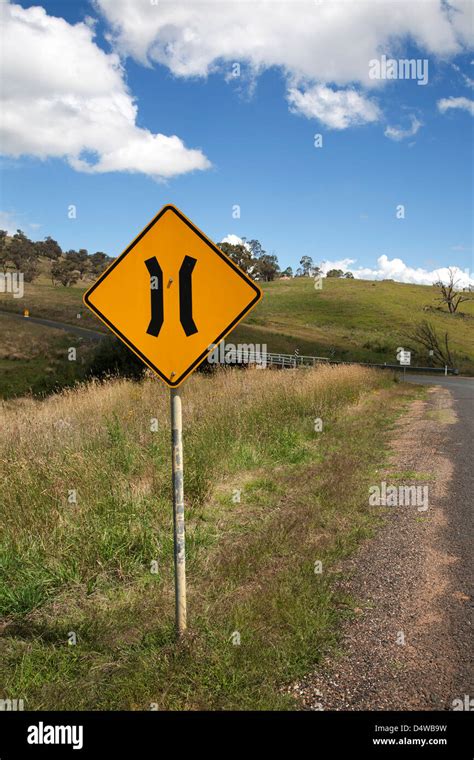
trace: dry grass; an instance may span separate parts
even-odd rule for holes
[[[380,462],[386,425],[407,392],[381,373],[358,367],[321,368],[280,372],[222,370],[214,376],[195,375],[183,388],[188,567],[191,633],[179,647],[173,640],[172,544],[169,470],[169,395],[157,381],[92,383],[39,402],[27,399],[0,405],[0,518],[3,523],[1,600],[6,624],[5,668],[2,681],[7,694],[27,697],[30,708],[142,708],[155,701],[163,708],[282,707],[288,702],[276,689],[280,680],[305,671],[335,639],[339,610],[332,597],[330,573],[316,577],[311,570],[316,557],[331,562],[354,547],[374,520],[367,512],[364,487],[371,468]],[[242,633],[243,646],[234,648],[228,638],[235,629]],[[78,632],[78,646],[66,646],[70,630]],[[314,433],[314,417],[324,419],[324,433]],[[158,560],[159,573],[150,573],[151,560]],[[67,503],[70,491],[77,492],[77,504]],[[234,488],[242,491],[240,504],[233,501]],[[158,432],[150,431],[152,418],[158,419]]]

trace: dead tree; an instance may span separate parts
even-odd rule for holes
[[[433,351],[433,361],[441,366],[447,366],[454,369],[453,358],[449,344],[449,334],[445,331],[444,338],[440,338],[432,324],[425,320],[410,331],[405,333],[406,337],[412,341],[424,347],[429,351]]]
[[[447,284],[440,280],[435,283],[435,287],[439,288],[440,296],[437,300],[439,302],[447,305],[449,313],[455,314],[460,303],[471,300],[473,299],[459,290],[459,279],[455,280],[455,269],[451,268],[448,269],[449,277]]]

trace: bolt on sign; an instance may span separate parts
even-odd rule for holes
[[[216,246],[180,211],[172,205],[166,205],[84,295],[84,303],[170,387],[177,387],[192,373],[220,341],[234,328],[262,297],[261,289]]]
[[[189,376],[224,337],[234,328],[262,297],[262,290],[173,205],[166,205],[115,261],[105,271],[84,295],[84,303],[149,367],[170,387],[172,446],[172,465],[176,627],[179,637],[187,627],[186,604],[185,540],[182,422],[182,409],[179,385]]]

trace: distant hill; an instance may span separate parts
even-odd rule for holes
[[[323,279],[321,290],[316,290],[312,278],[295,278],[263,283],[264,298],[243,324],[228,337],[228,341],[266,343],[269,351],[292,353],[298,348],[300,354],[316,355],[351,361],[393,363],[398,345],[413,349],[413,362],[425,365],[429,363],[428,353],[408,340],[405,332],[423,320],[429,320],[442,338],[448,332],[457,365],[462,373],[474,374],[474,301],[463,303],[458,314],[450,315],[437,304],[437,290],[433,287],[398,283],[391,281],[372,281],[349,279]],[[83,291],[90,281],[82,280],[72,287],[52,286],[46,266],[41,275],[31,283],[25,283],[24,299],[13,299],[11,295],[0,293],[0,309],[18,311],[28,308],[32,316],[42,316],[70,323],[101,330],[106,329],[82,304]]]

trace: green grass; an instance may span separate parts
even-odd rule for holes
[[[315,290],[311,279],[299,278],[293,280],[278,281],[264,285],[264,298],[244,323],[233,332],[240,342],[266,342],[271,350],[292,353],[297,347],[301,354],[332,356],[337,359],[379,363],[396,363],[396,348],[401,345],[413,349],[412,364],[419,363],[425,367],[429,361],[428,357],[406,338],[404,332],[423,320],[430,320],[442,337],[448,331],[457,363],[461,371],[472,374],[474,370],[474,301],[462,304],[460,315],[452,315],[438,309],[436,288],[384,281],[324,279],[322,290]]]
[[[157,382],[91,384],[39,402],[29,400],[0,406],[1,568],[0,598],[4,620],[0,674],[1,697],[25,698],[27,709],[149,709],[153,703],[160,709],[293,709],[294,703],[282,687],[317,666],[322,656],[337,644],[340,623],[358,603],[334,592],[336,566],[378,524],[379,516],[367,508],[367,486],[386,459],[384,452],[394,419],[417,390],[394,382],[388,375],[356,367],[322,368],[305,372],[289,372],[221,371],[214,376],[195,376],[184,386],[185,468],[189,633],[176,643],[173,626],[172,520],[170,502],[168,396]],[[314,432],[314,417],[324,419],[323,433]],[[151,418],[159,419],[159,432],[150,432]],[[323,574],[314,574],[315,560],[323,561]],[[77,503],[67,501],[72,488],[77,491]],[[72,631],[78,636],[75,647],[67,643]],[[232,644],[238,632],[241,646]]]
[[[263,284],[264,297],[247,319],[232,332],[227,341],[246,343],[266,343],[269,351],[292,353],[297,349],[302,354],[330,357],[338,360],[380,363],[396,363],[396,348],[401,345],[412,350],[412,364],[428,365],[430,360],[426,353],[406,338],[405,332],[423,320],[429,320],[441,336],[448,331],[457,366],[464,374],[474,374],[474,301],[463,303],[458,315],[450,315],[438,307],[436,289],[432,287],[380,281],[324,279],[322,290],[315,290],[312,279],[297,278]],[[29,307],[32,316],[41,316],[78,325],[77,314],[81,313],[80,325],[106,332],[104,325],[81,303],[85,284],[68,288],[52,286],[44,274],[36,282],[25,284],[25,296],[22,300],[14,299],[8,294],[0,294],[0,309],[19,311]]]
[[[31,393],[37,395],[46,394],[70,384],[81,378],[90,346],[88,342],[76,336],[68,335],[64,332],[7,316],[0,315],[1,338],[0,343],[0,398],[11,398]],[[76,350],[76,361],[68,361],[68,350],[72,345]]]

